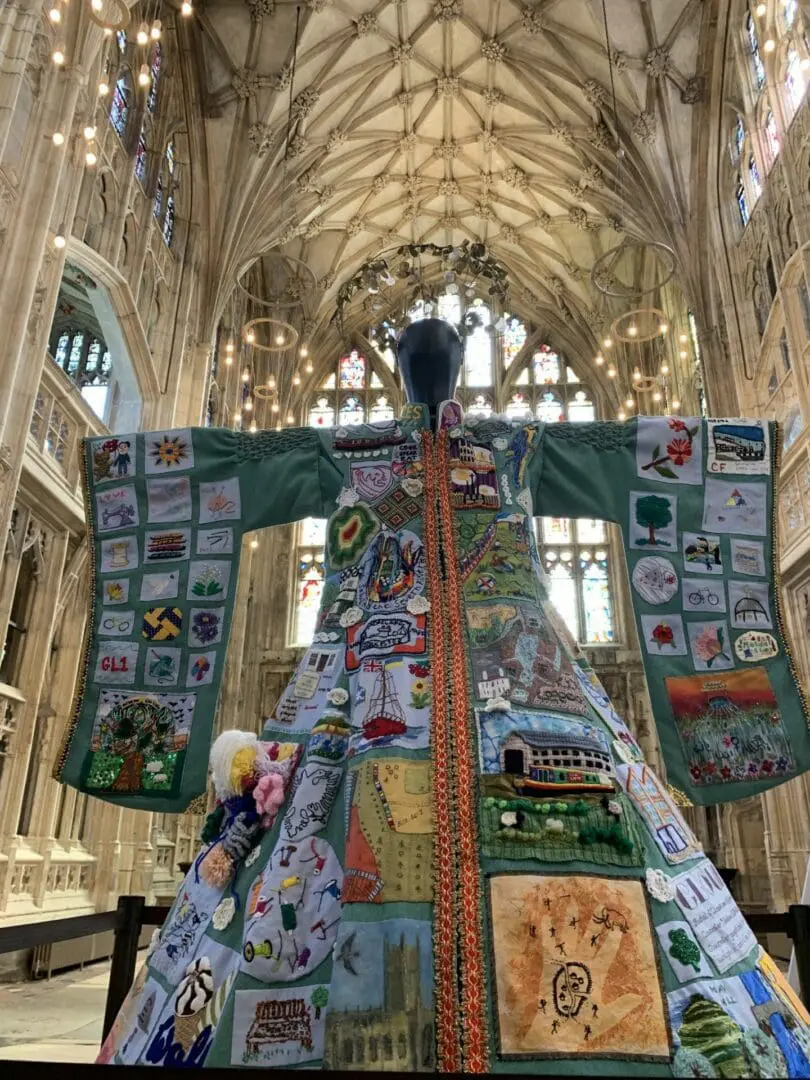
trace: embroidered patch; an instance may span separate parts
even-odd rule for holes
[[[294,1066],[321,1060],[324,1054],[324,1030],[330,993],[329,984],[316,984],[295,989],[253,990],[238,990],[235,994],[230,1065],[236,1066],[268,1068]]]
[[[136,536],[101,540],[101,554],[100,573],[118,572],[135,569],[138,565],[138,541]]]
[[[117,636],[129,636],[133,632],[135,620],[135,611],[102,611],[98,626],[98,632],[100,636],[110,637]]]
[[[186,676],[186,685],[190,687],[208,685],[213,681],[216,658],[216,650],[199,653],[193,653],[189,654]]]
[[[650,656],[674,656],[687,654],[686,644],[682,619],[679,615],[671,615],[667,614],[658,616],[654,615],[644,615],[640,617],[645,648]]]
[[[145,437],[145,447],[146,473],[162,473],[182,471],[192,468],[194,464],[194,455],[191,428],[177,429],[163,433],[156,433]]]
[[[758,662],[772,658],[779,654],[779,646],[773,635],[760,631],[748,631],[737,638],[734,643],[735,651],[738,658],[747,663]]]
[[[198,530],[197,537],[196,554],[232,554],[234,540],[232,527],[226,526]]]
[[[705,488],[703,527],[722,533],[736,533],[746,535],[765,536],[767,527],[767,484],[763,482],[750,482],[740,483],[708,477]]]
[[[378,761],[364,761],[353,773],[353,792],[345,856],[344,903],[412,901],[430,901],[432,897],[432,806],[429,763],[387,757]]]
[[[309,732],[328,706],[328,694],[334,685],[343,665],[344,649],[313,645],[304,655],[293,678],[284,691],[274,711],[275,718],[284,726],[295,730]],[[300,691],[298,685],[299,680],[303,680]]]
[[[510,874],[489,877],[495,979],[499,1058],[508,1059],[569,1055],[669,1061],[670,1052],[667,1021],[644,888],[639,881],[586,875],[557,876]],[[616,994],[615,972],[622,971],[622,994]]]
[[[129,685],[134,683],[139,651],[138,643],[124,642],[116,643],[107,641],[99,642],[94,678],[95,683]]]
[[[188,559],[190,548],[190,529],[180,529],[168,531],[155,531],[146,533],[146,562],[153,563],[161,563],[184,560]]]
[[[165,1006],[167,993],[150,974],[146,964],[144,964],[108,1039],[97,1060],[96,1064],[108,1064],[112,1059],[114,1048],[118,1047],[115,1064],[136,1065],[148,1038],[151,1027]]]
[[[689,644],[695,669],[699,671],[715,671],[733,668],[734,664],[727,624],[725,621],[712,620],[688,623]]]
[[[404,528],[414,517],[418,517],[422,513],[422,508],[417,500],[410,496],[401,488],[396,488],[374,506],[374,511],[381,521],[395,530]]]
[[[147,609],[144,613],[141,633],[144,638],[151,641],[167,641],[179,637],[183,627],[183,611],[176,607],[155,607]]]
[[[527,516],[531,517],[533,514],[533,507],[530,489],[524,488],[516,495],[516,501],[524,510]]]
[[[125,577],[125,578],[114,579],[103,582],[102,589],[102,602],[104,606],[108,606],[124,604],[128,601],[129,595],[130,579]]]
[[[768,474],[770,470],[770,441],[767,421],[753,422],[742,419],[715,419],[708,422],[707,472],[711,474],[729,473],[734,474]]]
[[[657,776],[646,764],[625,764],[617,767],[616,773],[621,785],[638,811],[661,853],[670,865],[676,865],[703,854],[702,846],[686,822]]]
[[[466,611],[475,696],[480,700],[503,697],[520,706],[561,710],[587,716],[588,707],[571,662],[561,649],[545,619],[533,604],[515,602],[470,605]]]
[[[420,445],[413,442],[404,442],[394,448],[391,467],[394,475],[401,478],[406,477],[418,478],[422,476],[424,468],[420,453]]]
[[[607,693],[602,686],[592,668],[584,660],[573,666],[573,670],[589,702],[619,742],[623,745],[630,760],[643,761],[644,757],[630,730],[615,710]]]
[[[726,613],[726,606],[725,584],[722,580],[714,581],[703,578],[690,578],[684,577],[682,585],[682,605],[685,611],[697,611],[705,613]]]
[[[338,764],[344,761],[348,753],[351,728],[347,721],[339,714],[333,713],[325,716],[314,726],[306,749],[306,762],[333,764]]]
[[[684,532],[682,539],[684,564],[686,572],[704,574],[723,575],[722,553],[719,535],[700,534]]]
[[[693,417],[640,417],[638,421],[636,450],[637,474],[645,479],[667,483],[702,484],[702,456],[701,419]]]
[[[379,463],[363,463],[351,464],[350,469],[351,486],[357,491],[362,499],[369,503],[381,498],[394,486],[395,477],[390,463],[377,462]]]
[[[644,601],[653,606],[658,606],[669,602],[678,590],[678,577],[674,566],[668,559],[658,556],[647,556],[639,559],[632,572],[632,584]]]
[[[676,892],[676,901],[702,947],[721,973],[745,959],[757,943],[753,933],[717,870],[709,860],[703,860],[692,868],[672,879]]]
[[[224,607],[205,609],[192,609],[189,631],[189,644],[193,646],[204,646],[219,643],[222,639],[225,611]]]
[[[352,507],[343,507],[338,509],[329,520],[327,528],[327,543],[330,565],[335,570],[356,563],[380,528],[380,520],[366,503],[361,502]]]
[[[356,756],[368,750],[394,746],[412,749],[424,749],[428,744],[428,729],[432,696],[429,660],[387,659],[364,659],[355,675],[349,676],[353,702],[352,718],[355,729],[351,741],[352,756]]]
[[[191,488],[189,476],[181,476],[147,481],[148,521],[157,523],[190,520],[192,515]]]
[[[144,672],[144,681],[147,686],[173,686],[177,684],[179,676],[181,649],[177,647],[162,646],[147,648]]]
[[[766,576],[766,566],[763,542],[759,541],[730,539],[732,569],[734,573],[752,576]]]
[[[126,436],[120,437],[112,436],[107,438],[92,440],[90,446],[93,480],[96,484],[111,480],[119,480],[136,476],[135,436]]]
[[[661,548],[673,551],[677,549],[677,497],[638,492],[631,492],[630,496],[629,547],[634,548]]]
[[[201,878],[196,881],[196,872],[192,867],[177,895],[171,912],[161,931],[160,943],[150,959],[150,965],[171,983],[178,983],[189,962],[195,954],[199,943],[222,896],[223,888],[212,888]]]
[[[737,629],[773,629],[770,600],[770,585],[766,582],[743,582],[730,580],[728,584],[731,625]]]
[[[493,451],[489,446],[460,434],[455,437],[451,435],[449,441],[450,492],[452,505],[459,509],[499,509],[500,505],[499,487]]]
[[[409,597],[423,591],[425,576],[422,540],[415,533],[409,532],[394,533],[386,529],[376,534],[363,558],[358,599],[359,606],[373,611],[402,611]]]
[[[530,457],[530,453],[538,436],[538,429],[536,425],[521,425],[514,435],[505,456],[510,463],[512,482],[516,488],[523,488],[525,481],[525,473]]]
[[[466,600],[471,601],[493,598],[514,598],[537,599],[537,575],[531,560],[527,519],[523,515],[503,513],[493,519],[491,514],[464,515],[457,520],[459,558],[459,568],[463,582],[463,593]]]
[[[331,953],[340,919],[343,872],[334,850],[326,840],[310,837],[302,843],[290,844],[280,838],[262,874],[254,880],[246,901],[242,969],[255,978],[270,982],[291,982],[303,978],[320,965]]]
[[[432,926],[429,921],[406,918],[387,919],[376,922],[348,922],[344,915],[335,949],[327,1021],[324,1065],[326,1069],[358,1069],[358,1062],[393,1061],[396,1053],[397,1068],[405,1072],[433,1071],[436,1067],[433,1004],[433,957]],[[399,981],[407,971],[408,992],[392,997],[387,989]],[[418,1037],[393,1040],[396,1030],[413,1031]],[[366,1020],[366,1025],[358,1030],[358,1008]],[[357,1052],[358,1039],[363,1051],[362,1059]]]
[[[98,532],[107,532],[139,525],[139,516],[135,486],[131,484],[105,490],[96,494]]]
[[[343,777],[342,768],[327,764],[313,762],[301,766],[296,772],[287,809],[283,819],[280,835],[283,840],[290,843],[297,843],[320,831],[326,826]]]
[[[711,967],[696,942],[692,931],[687,923],[675,920],[659,924],[656,929],[662,951],[666,956],[677,979],[682,983],[698,978],[712,977]]]
[[[791,775],[795,768],[789,737],[783,725],[776,698],[765,669],[760,667],[725,674],[699,675],[666,678],[665,685],[693,784],[700,786],[711,784],[749,781]]]
[[[177,598],[179,590],[179,572],[175,570],[164,573],[146,574],[142,578],[140,597],[141,601],[150,601]]]
[[[396,420],[378,422],[371,424],[335,429],[333,437],[333,446],[336,451],[372,451],[396,445],[405,441],[405,436],[399,424]]]
[[[222,600],[227,597],[231,566],[230,561],[191,561],[190,565],[187,594],[188,599],[209,599]]]
[[[376,657],[384,658],[394,655],[419,655],[425,652],[427,616],[403,612],[387,615],[373,615],[364,622],[350,626],[347,631],[346,671],[356,671],[364,659]]]
[[[237,476],[220,481],[208,483],[200,483],[199,496],[200,503],[199,516],[200,524],[215,522],[230,519],[239,519],[241,515],[241,501],[239,480]]]

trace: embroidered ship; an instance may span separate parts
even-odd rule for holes
[[[391,677],[383,663],[375,664],[377,670],[368,708],[362,722],[363,735],[368,741],[404,734],[407,728],[404,712],[391,682]]]

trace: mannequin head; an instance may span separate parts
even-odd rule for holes
[[[422,402],[428,405],[433,413],[440,403],[453,397],[463,357],[464,348],[460,337],[452,325],[440,319],[423,319],[410,324],[401,334],[397,343],[397,359],[409,402]]]

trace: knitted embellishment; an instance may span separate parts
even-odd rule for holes
[[[599,449],[610,452],[622,450],[631,445],[635,436],[634,426],[609,421],[597,422],[584,424],[565,422],[545,425],[545,433],[551,437],[588,443]]]
[[[240,432],[236,434],[236,455],[238,460],[260,460],[267,457],[309,447],[314,447],[317,442],[317,435],[314,429],[301,428],[279,431],[261,430],[254,433]]]

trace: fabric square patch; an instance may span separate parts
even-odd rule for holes
[[[108,606],[124,604],[128,601],[130,583],[129,578],[125,578],[113,579],[103,582],[103,593],[102,602],[104,606]]]
[[[178,681],[180,666],[180,655],[182,651],[179,647],[163,646],[147,648],[144,672],[144,681],[146,685],[155,686],[175,686]]]
[[[683,625],[681,615],[645,615],[641,615],[642,633],[646,649],[651,656],[660,657],[686,655],[687,651]]]
[[[218,643],[222,640],[224,621],[225,607],[211,608],[192,609],[189,631],[189,644],[193,646],[205,646]]]
[[[743,582],[732,580],[728,582],[731,625],[737,629],[773,629],[770,600],[770,585],[766,582]]]
[[[111,637],[117,636],[124,637],[131,635],[134,629],[135,617],[135,610],[127,611],[102,611],[98,624],[98,636]]]
[[[661,417],[640,417],[638,421],[636,451],[637,475],[645,479],[667,483],[681,483],[699,485],[703,483],[702,468],[702,423],[699,418]]]
[[[746,663],[759,662],[778,656],[779,650],[778,643],[773,635],[767,632],[749,630],[737,637],[734,643],[735,652],[738,658]]]
[[[166,641],[178,638],[183,628],[183,611],[177,607],[151,607],[144,612],[142,627],[142,636],[149,641]]]
[[[322,1060],[324,1053],[324,1038],[326,1010],[330,989],[328,983],[291,989],[261,990],[240,990],[235,992],[231,1056],[231,1065],[267,1068],[292,1066]]]
[[[727,623],[723,619],[688,623],[689,643],[694,666],[697,671],[714,671],[733,668],[734,664]]]
[[[298,843],[326,827],[343,778],[343,767],[317,762],[308,763],[300,767],[296,772],[288,807],[285,813],[279,835],[286,843]]]
[[[402,612],[388,615],[373,615],[365,621],[349,626],[347,634],[346,671],[356,671],[363,660],[374,657],[385,658],[394,655],[419,655],[426,651],[426,616]]]
[[[108,684],[130,685],[134,683],[139,651],[138,643],[126,642],[117,643],[104,641],[99,643],[94,678],[95,683]]]
[[[169,917],[162,927],[160,941],[149,962],[152,967],[171,983],[179,982],[187,966],[197,952],[198,946],[224,891],[224,887],[213,888],[202,878],[198,878],[196,870],[192,866],[178,892]]]
[[[170,522],[190,520],[192,515],[191,489],[189,476],[180,476],[147,481],[148,517],[149,522]]]
[[[726,673],[666,678],[665,685],[693,784],[700,786],[722,783],[750,781],[791,775],[795,768],[789,738],[781,719],[776,698],[764,667]]]
[[[628,1060],[669,1061],[670,1055],[668,1027],[645,891],[639,880],[582,875],[503,874],[489,877],[489,891],[495,972],[498,1056],[503,1059],[538,1058],[560,1056],[611,1056]],[[617,972],[621,972],[621,989],[616,984]]]
[[[363,557],[357,602],[359,606],[373,613],[403,610],[410,598],[423,592],[425,577],[422,540],[414,533],[404,530],[398,533],[385,529],[376,535]]]
[[[711,978],[712,970],[705,957],[694,939],[694,935],[687,923],[675,920],[659,924],[655,929],[662,949],[677,979],[682,983],[698,978]]]
[[[200,484],[199,497],[199,523],[206,523],[217,522],[228,519],[240,519],[241,513],[240,484],[237,476],[220,481]]]
[[[646,492],[630,492],[630,513],[629,528],[631,548],[655,550],[660,549],[673,551],[677,550],[677,497],[654,494]]]
[[[702,854],[703,848],[655,773],[648,765],[635,763],[616,767],[617,776],[622,787],[634,804],[662,854],[669,864],[676,865]]]
[[[163,473],[183,471],[192,468],[194,464],[194,455],[191,428],[173,430],[163,433],[155,433],[145,436],[145,473]]]
[[[138,538],[134,536],[107,539],[101,541],[101,560],[100,569],[101,573],[118,572],[137,568],[139,564],[138,555]]]
[[[703,948],[721,973],[745,959],[757,943],[752,931],[717,870],[709,860],[703,860],[692,868],[670,880],[675,888],[675,899]]]
[[[230,561],[192,561],[190,565],[187,594],[188,599],[207,599],[222,600],[227,597],[231,565]]]
[[[763,542],[759,541],[730,539],[732,569],[734,573],[752,576],[766,576],[766,566]]]
[[[172,599],[178,597],[179,587],[179,570],[172,570],[164,573],[145,574],[142,580],[140,596],[141,601],[151,601],[163,599]]]
[[[198,531],[196,551],[197,554],[233,554],[233,527],[223,526]]]
[[[102,690],[91,736],[91,749],[121,752],[122,745],[133,740],[136,733],[145,733],[148,738],[140,740],[148,747],[143,751],[149,755],[153,750],[164,755],[170,751],[184,749],[190,733],[197,696],[188,693],[174,694],[151,693],[147,695],[121,690]]]
[[[684,577],[682,585],[682,605],[685,611],[698,611],[707,614],[726,612],[726,604],[725,585],[722,580],[716,581],[705,578],[690,578]]]
[[[146,544],[145,561],[149,563],[162,563],[189,559],[190,541],[190,529],[176,529],[168,531],[154,531],[146,533]]]
[[[703,522],[703,527],[722,533],[734,533],[746,535],[765,536],[767,529],[767,485],[763,482],[747,482],[741,483],[709,477],[706,482]]]
[[[708,431],[707,472],[711,474],[770,474],[770,448],[769,427],[766,421],[751,421],[739,418],[717,419],[707,421]]]
[[[365,659],[355,674],[349,675],[349,691],[353,706],[354,729],[351,740],[352,756],[357,756],[371,749],[394,746],[412,749],[427,748],[432,688],[429,659]]]
[[[482,509],[497,510],[500,506],[500,493],[493,450],[488,444],[460,435],[450,435],[448,450],[451,504],[458,509]]]
[[[91,440],[90,446],[93,480],[96,484],[111,480],[120,480],[136,476],[135,435],[128,436],[111,436],[107,438]]]
[[[206,685],[210,684],[213,680],[216,657],[215,650],[201,653],[193,653],[189,656],[186,677],[186,685],[190,687]]]
[[[669,560],[661,556],[646,556],[638,560],[632,572],[632,585],[645,602],[653,606],[659,606],[669,602],[677,592],[678,584],[678,576],[674,566]]]
[[[386,462],[377,462],[373,463],[351,464],[351,485],[359,494],[362,499],[370,503],[377,499],[381,498],[389,491],[396,481],[391,464]]]
[[[409,496],[401,489],[397,489],[374,506],[374,512],[384,523],[396,530],[403,528],[415,517],[421,513],[421,506],[415,499]]]
[[[723,561],[720,535],[702,534],[684,532],[682,537],[683,553],[685,571],[689,573],[711,574],[717,576],[723,576]]]
[[[97,526],[99,532],[106,532],[139,525],[139,515],[134,483],[105,490],[96,494],[97,516]]]

